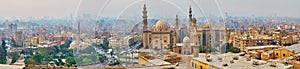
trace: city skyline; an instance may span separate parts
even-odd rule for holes
[[[4,18],[9,18],[14,17],[19,18],[36,17],[40,18],[45,16],[56,17],[63,17],[72,15],[75,16],[77,15],[88,14],[95,16],[99,15],[99,17],[114,17],[125,16],[138,17],[142,14],[136,14],[140,12],[141,5],[146,4],[149,6],[149,17],[168,17],[170,18],[175,16],[176,14],[180,16],[186,16],[189,5],[194,8],[194,12],[195,17],[212,16],[223,16],[227,12],[232,16],[247,16],[245,17],[254,16],[273,16],[286,17],[284,16],[293,17],[300,17],[300,13],[298,13],[300,10],[297,6],[300,6],[300,1],[294,0],[263,0],[265,1],[257,0],[241,0],[237,1],[233,0],[189,0],[185,1],[165,0],[124,0],[120,1],[114,0],[91,0],[87,1],[83,0],[79,4],[80,0],[66,0],[62,1],[58,0],[46,0],[42,1],[32,0],[21,1],[17,0],[1,0],[0,7],[2,10],[0,13]],[[79,5],[78,12],[75,11]]]

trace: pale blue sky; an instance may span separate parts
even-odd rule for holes
[[[147,0],[148,1],[140,0],[111,0],[100,16],[131,16],[140,17],[143,3],[146,3],[148,7],[150,17],[160,16],[165,17],[173,17],[177,14],[180,16],[187,16],[189,5],[193,6],[194,15],[198,17],[202,17],[203,15],[200,10],[197,6],[201,7],[204,11],[205,15],[213,15],[220,16],[220,13],[216,4],[215,1],[219,2],[223,13],[228,12],[233,16],[253,16],[251,15],[260,16],[273,16],[276,12],[277,16],[287,16],[300,17],[300,0],[194,0],[197,3],[193,3],[193,0]],[[38,17],[49,16],[58,17],[69,16],[70,14],[74,14],[79,1],[80,0],[0,0],[0,16],[5,17],[10,17],[14,16],[19,17],[31,17],[29,16]],[[78,14],[80,15],[84,13],[89,13],[96,16],[98,12],[104,5],[107,0],[82,0],[81,6],[79,7]]]

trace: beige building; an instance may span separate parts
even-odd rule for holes
[[[205,25],[199,26],[197,24],[197,20],[194,18],[192,18],[192,10],[190,7],[189,14],[189,26],[188,31],[189,29],[189,37],[191,38],[191,42],[195,44],[197,46],[206,46],[214,48],[220,47],[221,45],[222,44],[228,41],[229,35],[229,33],[227,33],[231,30],[227,28],[226,25],[226,24],[218,26],[212,26],[208,21]]]
[[[182,48],[181,51],[182,49],[181,54],[183,54],[188,55],[193,53],[192,50],[192,43],[190,41],[189,37],[185,37],[183,40],[183,44],[181,48]]]
[[[145,48],[159,49],[162,48],[173,49],[175,46],[178,39],[178,19],[176,16],[175,24],[175,28],[171,28],[167,23],[162,20],[157,21],[157,22],[150,31],[148,28],[147,15],[146,6],[144,6],[143,17],[143,43]],[[189,39],[190,37],[190,42],[196,46],[207,46],[215,48],[221,46],[221,44],[227,42],[229,36],[226,32],[231,30],[227,29],[226,24],[224,26],[216,27],[212,27],[210,23],[206,23],[206,24],[202,26],[198,26],[197,24],[197,20],[194,18],[192,18],[192,8],[190,8],[189,12],[189,16],[188,35]]]
[[[176,43],[178,37],[177,36],[178,20],[177,16],[176,18],[176,28],[171,28],[170,25],[165,22],[166,21],[161,20],[157,21],[155,25],[154,25],[152,29],[149,30],[148,28],[147,15],[146,5],[144,5],[143,18],[143,46],[147,49],[163,49],[161,48],[166,49],[172,49],[173,47]]]

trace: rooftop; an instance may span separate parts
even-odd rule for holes
[[[0,68],[3,69],[21,69],[25,67],[23,66],[18,66],[12,65],[0,64]]]
[[[248,58],[244,56],[238,56],[238,54],[228,53],[224,54],[212,55],[211,54],[209,55],[210,61],[207,61],[206,56],[202,54],[200,57],[194,58],[192,59],[195,60],[196,60],[205,64],[207,64],[218,68],[231,69],[286,69],[292,67],[292,65],[287,65],[276,63],[273,65],[277,65],[276,66],[272,66],[270,65],[274,63],[272,63],[265,61],[261,60],[251,59],[247,61]],[[225,66],[223,65],[227,64],[227,66]],[[237,59],[234,59],[235,58]]]
[[[268,45],[266,46],[258,46],[246,47],[246,49],[257,49],[270,48],[279,48],[281,46],[272,45]]]
[[[285,49],[292,51],[295,51],[295,53],[300,53],[300,44],[296,44],[289,46],[285,47]]]

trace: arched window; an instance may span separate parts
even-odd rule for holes
[[[192,61],[192,67],[194,67],[194,63]]]

